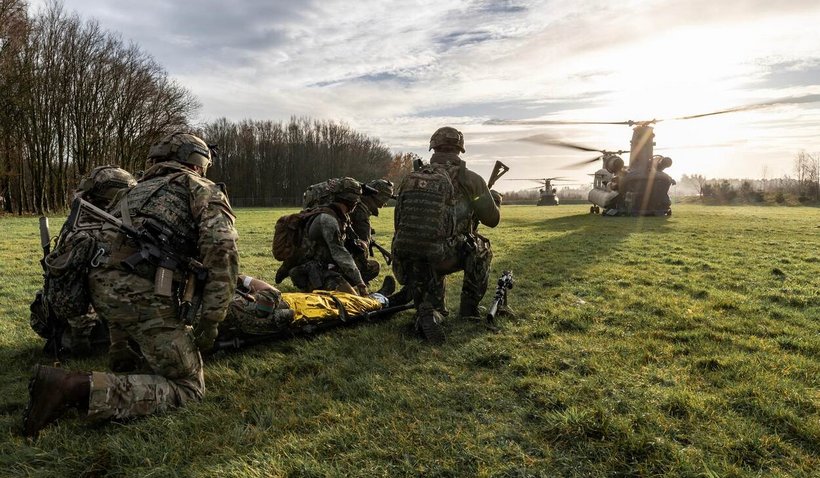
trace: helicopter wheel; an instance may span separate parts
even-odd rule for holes
[[[590,214],[594,214],[596,213],[595,210],[595,206],[590,206]]]
[[[667,210],[666,215],[668,216],[672,216],[672,212],[671,208]]]

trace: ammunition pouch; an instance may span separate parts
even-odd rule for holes
[[[179,268],[171,269],[158,266],[142,255],[142,250],[126,241],[116,241],[120,245],[112,247],[107,258],[109,266],[128,272],[155,283],[155,294],[166,297],[170,297],[177,293],[180,285],[188,279],[184,275],[184,271]]]

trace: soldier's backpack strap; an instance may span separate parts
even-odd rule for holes
[[[121,215],[121,219],[123,224],[129,227],[133,227],[133,226],[128,205],[128,196],[124,195],[119,202]]]

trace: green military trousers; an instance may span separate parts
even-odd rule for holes
[[[89,278],[93,305],[98,314],[118,331],[137,343],[151,373],[141,374],[120,374],[93,372],[89,405],[89,418],[96,419],[122,418],[148,415],[185,405],[188,401],[201,399],[204,392],[204,379],[202,359],[194,343],[192,333],[178,318],[178,307],[173,299],[154,295],[154,282],[120,270],[107,268],[99,268],[91,271]]]

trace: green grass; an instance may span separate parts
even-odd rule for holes
[[[510,477],[543,476],[817,476],[820,465],[820,212],[815,208],[782,208],[678,206],[671,218],[604,218],[585,214],[586,205],[554,207],[504,207],[499,228],[483,231],[494,243],[493,282],[502,269],[513,268],[517,282],[509,297],[518,316],[502,320],[499,333],[490,333],[479,324],[448,320],[446,345],[434,348],[416,338],[408,311],[384,322],[328,331],[312,338],[283,341],[210,358],[206,365],[207,395],[202,403],[165,415],[95,427],[70,417],[45,430],[35,443],[18,437],[31,365],[49,361],[39,353],[43,342],[28,328],[28,304],[40,281],[36,218],[1,218],[3,233],[0,242],[0,353],[5,369],[0,375],[0,476],[465,476]],[[272,281],[277,265],[270,256],[270,237],[275,220],[284,210],[244,209],[238,213],[242,271]],[[389,209],[374,224],[382,243],[388,244],[393,219]],[[449,306],[456,310],[461,276],[448,279]],[[66,364],[76,370],[104,368],[104,357]]]

